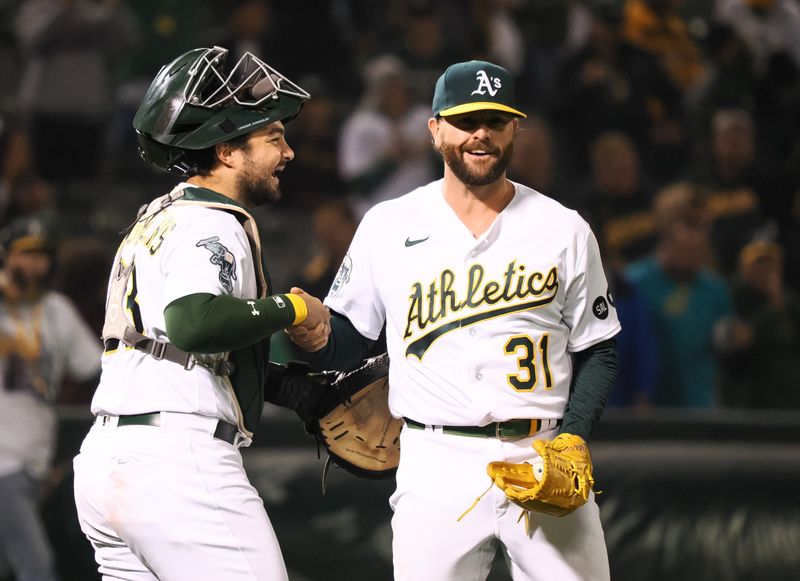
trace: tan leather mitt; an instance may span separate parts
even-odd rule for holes
[[[404,421],[392,417],[388,407],[388,361],[377,360],[371,367],[362,368],[334,383],[344,397],[342,401],[318,420],[319,436],[333,461],[356,475],[368,478],[381,478],[394,476],[399,463],[400,453],[399,437]]]
[[[517,464],[504,462],[493,462],[487,465],[488,475],[497,486],[502,489],[510,500],[524,509],[556,516],[564,516],[586,503],[594,484],[591,458],[587,443],[580,436],[566,433],[562,433],[552,440],[535,440],[532,447],[541,455],[542,464],[535,475],[534,466],[528,463]]]
[[[389,360],[386,353],[364,361],[360,367],[347,372],[326,371],[311,374],[309,364],[293,361],[285,365],[270,362],[268,378],[265,388],[265,401],[294,410],[304,423],[306,430],[325,446],[330,460],[353,474],[367,478],[386,478],[394,476],[399,463],[400,453],[399,437],[404,421],[392,417],[388,407],[388,382]]]

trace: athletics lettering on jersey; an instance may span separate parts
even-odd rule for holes
[[[233,253],[229,251],[227,247],[220,243],[218,236],[208,237],[197,242],[196,247],[204,247],[211,252],[210,262],[220,267],[219,279],[224,289],[228,292],[232,292],[233,288],[233,281],[237,279],[236,270],[236,266]]]
[[[407,347],[406,356],[415,355],[420,359],[434,341],[450,331],[488,319],[543,306],[553,301],[559,286],[557,266],[553,266],[546,274],[536,271],[527,275],[524,264],[517,265],[515,259],[508,264],[501,282],[485,279],[485,268],[479,264],[472,265],[467,274],[466,289],[462,300],[455,290],[456,274],[447,268],[425,288],[418,281],[412,285],[404,339],[408,339],[416,331],[423,331],[430,325],[455,313],[466,310],[473,311],[485,305],[502,305],[497,308],[473,314],[454,320],[435,328],[412,341]],[[519,302],[528,298],[535,299]]]

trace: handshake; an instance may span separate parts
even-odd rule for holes
[[[302,349],[309,352],[314,352],[320,350],[327,344],[331,329],[330,324],[330,313],[319,299],[310,295],[300,288],[292,287],[290,292],[298,296],[305,302],[307,309],[307,316],[303,322],[295,326],[286,327],[285,331],[293,342]]]

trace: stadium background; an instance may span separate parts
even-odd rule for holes
[[[800,522],[795,487],[800,471],[800,265],[800,11],[797,0],[297,0],[292,2],[164,0],[4,0],[0,2],[0,228],[23,219],[42,221],[59,243],[54,287],[68,295],[99,335],[107,271],[120,234],[143,202],[170,189],[173,179],[150,170],[138,157],[130,121],[138,101],[160,65],[189,48],[216,44],[240,53],[249,49],[312,93],[312,100],[286,134],[297,155],[282,178],[284,200],[258,212],[268,264],[278,291],[296,283],[323,295],[364,208],[436,177],[437,161],[410,122],[417,110],[428,107],[434,80],[450,62],[480,57],[503,64],[517,76],[523,109],[531,113],[516,150],[510,175],[580,211],[596,230],[619,294],[634,304],[645,303],[627,275],[631,265],[652,255],[659,243],[659,224],[678,218],[653,212],[652,201],[663,189],[686,184],[710,200],[707,266],[725,281],[735,309],[730,322],[750,327],[750,342],[714,345],[705,359],[677,366],[662,363],[689,356],[671,334],[629,326],[622,378],[593,447],[614,580],[795,579],[800,568]],[[321,495],[322,462],[297,421],[269,407],[254,447],[244,453],[252,480],[262,494],[282,544],[292,579],[390,579],[389,482],[360,481],[337,469],[330,474],[327,495]],[[76,524],[72,502],[70,461],[90,421],[88,406],[93,386],[67,383],[61,388],[59,450],[42,506],[64,580],[95,579],[91,553]],[[696,365],[713,369],[714,379],[688,396],[663,393],[664,382],[694,379]],[[780,271],[781,303],[778,307],[751,267],[761,259]],[[365,126],[391,145],[382,150],[358,139],[356,128]],[[275,358],[290,359],[292,349],[278,338]],[[506,568],[498,562],[491,579],[507,578]]]

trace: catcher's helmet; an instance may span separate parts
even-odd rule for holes
[[[196,171],[189,152],[205,149],[240,136],[277,121],[287,122],[296,116],[311,95],[248,51],[231,67],[224,67],[229,50],[219,47],[193,49],[183,54],[161,69],[151,84],[133,120],[139,142],[139,150],[144,160],[166,171],[182,175]]]

